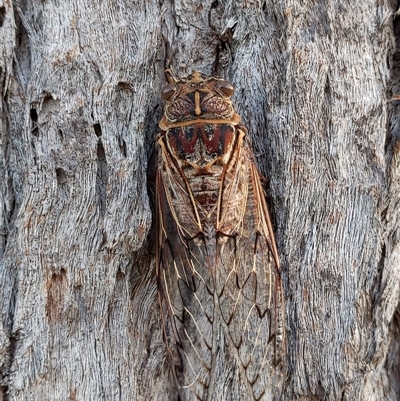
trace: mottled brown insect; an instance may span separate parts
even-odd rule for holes
[[[184,79],[178,79],[167,69],[166,74],[168,82],[161,94],[165,102],[165,112],[160,124],[157,182],[157,272],[167,345],[181,400],[262,400],[278,399],[274,376],[284,351],[284,303],[280,276],[278,255],[260,179],[246,135],[246,130],[240,123],[240,116],[235,112],[230,98],[234,91],[233,85],[225,80],[196,72]]]

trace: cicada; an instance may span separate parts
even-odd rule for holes
[[[284,352],[284,302],[277,249],[260,178],[245,129],[231,101],[234,86],[226,80],[196,72],[186,78],[178,79],[167,69],[167,84],[162,91],[165,107],[164,114],[159,124],[156,194],[157,198],[157,273],[161,308],[164,318],[164,329],[170,360],[181,400],[276,400],[275,372]]]

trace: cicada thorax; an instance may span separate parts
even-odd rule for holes
[[[187,78],[178,80],[170,75],[162,96],[167,102],[164,116],[160,123],[161,133],[158,140],[160,147],[157,179],[158,217],[158,244],[157,271],[162,305],[167,315],[166,330],[167,341],[173,352],[181,400],[197,399],[207,401],[227,398],[221,392],[224,386],[218,382],[233,381],[237,387],[231,393],[247,394],[249,400],[268,399],[268,360],[273,359],[274,348],[268,345],[275,332],[281,337],[283,323],[276,323],[277,316],[283,311],[283,301],[276,248],[258,173],[253,160],[251,150],[246,140],[246,130],[240,124],[240,118],[233,108],[230,98],[234,86],[221,79],[194,73]],[[279,305],[279,314],[274,310]]]
[[[196,206],[201,213],[199,224],[203,225],[209,219],[215,226],[218,224],[217,203],[220,195],[221,185],[221,180],[226,169],[237,140],[237,134],[235,129],[232,125],[224,124],[214,124],[198,123],[190,126],[172,128],[166,134],[166,141],[170,150],[186,178],[189,186],[189,189],[194,198]]]
[[[186,246],[192,256],[201,259],[211,272],[215,271],[218,262],[220,245],[226,240],[227,236],[222,234],[228,234],[229,227],[221,227],[220,220],[221,214],[226,213],[221,202],[224,190],[224,177],[228,172],[237,143],[240,139],[236,127],[230,124],[214,124],[199,122],[192,125],[171,128],[164,135],[162,139],[181,176],[181,185],[185,187],[185,192],[188,196],[183,200],[181,196],[171,197],[170,201],[173,206],[179,224],[182,238],[186,240]],[[207,280],[209,288],[213,291],[214,284],[211,278]],[[232,218],[228,223],[232,225]]]

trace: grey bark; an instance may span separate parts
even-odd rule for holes
[[[154,240],[150,202],[154,189],[151,175],[146,176],[162,107],[159,92],[164,82],[163,69],[171,66],[180,77],[197,70],[225,77],[236,85],[234,101],[251,138],[258,163],[268,182],[268,201],[274,217],[286,296],[287,376],[283,386],[284,400],[400,400],[400,240],[400,172],[399,117],[400,69],[397,39],[400,35],[395,3],[388,0],[304,1],[154,1],[0,0],[0,117],[0,316],[0,400],[174,400],[175,394],[163,337],[154,266]]]

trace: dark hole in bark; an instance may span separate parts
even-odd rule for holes
[[[120,81],[117,85],[120,90],[129,91],[133,90],[132,89],[132,85],[127,82],[125,82]]]
[[[30,111],[30,114],[32,121],[37,122],[38,117],[36,109],[32,108]]]
[[[6,10],[4,6],[3,6],[1,7],[0,8],[0,28],[2,27],[5,19]]]
[[[33,109],[30,109],[30,117],[32,121],[31,129],[32,135],[37,136],[38,134],[38,128],[37,126],[38,116],[37,112],[35,108],[31,108]]]
[[[117,272],[116,277],[117,280],[121,280],[124,279],[126,274],[119,268]]]
[[[102,135],[102,131],[100,126],[101,125],[97,123],[93,125],[95,132],[96,136],[100,138]]]
[[[326,95],[330,95],[331,91],[330,84],[329,75],[327,75],[325,84],[324,89],[324,91]]]
[[[64,169],[60,168],[56,168],[56,173],[57,181],[59,185],[65,184],[67,181],[67,177],[65,172]]]
[[[106,190],[108,179],[108,169],[105,152],[105,151],[102,143],[100,139],[97,146],[97,168],[96,187],[96,191],[98,196],[101,215],[104,215],[106,207]]]
[[[119,139],[119,144],[120,150],[123,156],[126,157],[127,155],[126,143],[124,139],[120,138]]]
[[[219,3],[218,0],[216,0],[211,4],[211,8],[215,8],[214,9],[218,7]]]

